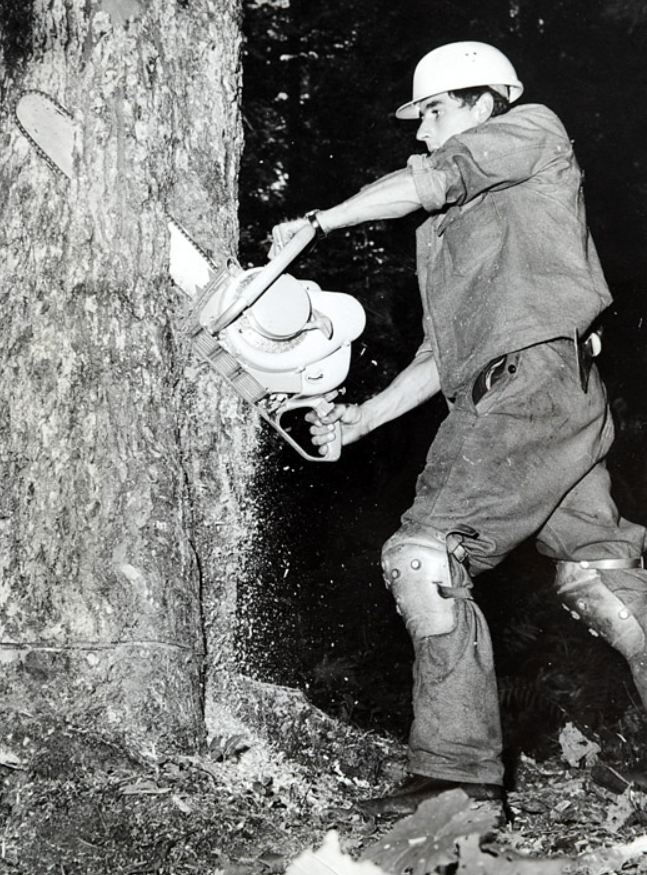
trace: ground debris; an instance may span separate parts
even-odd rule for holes
[[[401,820],[361,856],[374,867],[365,870],[340,851],[336,832],[330,832],[319,851],[303,853],[288,870],[287,875],[316,875],[333,872],[337,875],[358,875],[365,872],[371,875],[445,875],[448,871],[466,875],[613,875],[631,861],[638,866],[640,857],[647,867],[647,834],[628,843],[599,848],[573,857],[563,855],[543,856],[520,853],[507,843],[505,831],[501,831],[496,841],[493,840],[496,818],[489,803],[476,803],[460,791],[451,791],[421,804],[416,813]],[[647,868],[635,868],[636,872],[645,872]]]
[[[300,755],[294,757],[234,714],[219,713],[211,745],[200,753],[142,752],[95,733],[92,728],[60,724],[48,730],[24,717],[6,720],[0,735],[0,745],[20,758],[21,768],[0,768],[0,873],[89,875],[151,873],[158,875],[274,875],[299,873],[292,868],[307,848],[334,847],[328,833],[334,831],[341,860],[336,875],[353,875],[370,871],[351,867],[373,865],[373,872],[442,872],[448,858],[462,875],[551,875],[603,875],[621,870],[629,875],[646,873],[647,796],[633,780],[620,795],[595,782],[593,766],[566,767],[560,751],[540,763],[522,755],[510,802],[515,821],[504,827],[475,820],[467,802],[434,812],[421,807],[422,821],[391,823],[365,818],[354,808],[356,800],[384,792],[402,776],[404,748],[398,741],[374,736],[335,721],[296,698],[285,696],[277,715],[282,724],[287,719],[290,701],[299,705],[295,726],[304,733],[286,746]],[[610,767],[622,776],[631,773],[628,765],[615,761]],[[220,756],[227,745],[232,755]]]
[[[352,845],[363,840],[367,828],[351,804],[368,786],[362,771],[350,779],[338,765],[352,757],[353,736],[363,752],[368,748],[367,735],[341,725],[337,742],[329,725],[326,743],[329,767],[315,769],[293,760],[254,732],[241,733],[235,721],[222,720],[214,742],[201,754],[137,752],[120,746],[85,727],[58,724],[51,730],[19,717],[0,739],[8,750],[20,750],[22,768],[0,771],[0,872],[39,875],[52,872],[74,875],[105,875],[108,860],[111,875],[142,873],[245,873],[263,875],[282,872],[303,849],[321,840],[334,824]],[[373,759],[385,754],[389,746],[385,740],[377,740]]]

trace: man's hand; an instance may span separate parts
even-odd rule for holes
[[[268,254],[268,259],[273,259],[294,236],[302,229],[310,225],[309,220],[305,217],[280,223],[274,226],[272,230],[272,245]]]
[[[341,427],[342,446],[355,442],[363,436],[367,430],[362,414],[362,406],[353,404],[333,404],[326,415],[319,417],[313,410],[306,415],[305,419],[312,423],[310,428],[312,444],[319,447],[319,455],[326,455],[328,451],[328,444],[334,439],[335,423],[339,423]]]

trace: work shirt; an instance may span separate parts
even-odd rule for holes
[[[420,351],[432,350],[439,368],[442,390],[449,397],[499,355],[558,337],[585,332],[612,300],[586,223],[581,174],[565,129],[555,114],[542,105],[522,105],[452,138],[432,154],[411,156],[409,164],[423,208],[432,214],[417,231],[417,265],[424,312],[424,341]]]

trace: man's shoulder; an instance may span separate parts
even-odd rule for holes
[[[538,128],[547,133],[562,137],[568,137],[563,124],[554,111],[544,105],[530,103],[526,104],[514,105],[504,114],[491,118],[488,122],[498,125],[512,124],[532,128]]]

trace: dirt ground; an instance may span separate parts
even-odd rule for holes
[[[371,858],[381,864],[371,872],[415,873],[489,873],[607,872],[646,873],[647,781],[640,759],[646,728],[643,717],[631,712],[602,739],[562,733],[560,751],[540,762],[523,753],[518,760],[509,797],[513,821],[505,826],[474,826],[459,799],[441,800],[418,821],[384,821],[365,818],[354,809],[355,801],[385,789],[404,776],[404,748],[400,742],[353,729],[310,706],[299,693],[267,687],[255,700],[258,730],[250,730],[249,706],[244,723],[234,712],[212,714],[209,747],[201,756],[172,755],[115,741],[81,725],[44,723],[22,713],[5,714],[0,734],[0,873],[76,875],[142,875],[146,873],[220,875],[351,873],[369,871],[358,859]],[[319,847],[334,829],[344,855],[317,868],[316,858],[299,865],[299,854]],[[408,855],[394,854],[399,844],[406,849],[427,849],[414,864]],[[439,834],[444,834],[444,857],[438,857]],[[271,711],[276,724],[265,719]],[[487,855],[479,848],[489,842]]]

